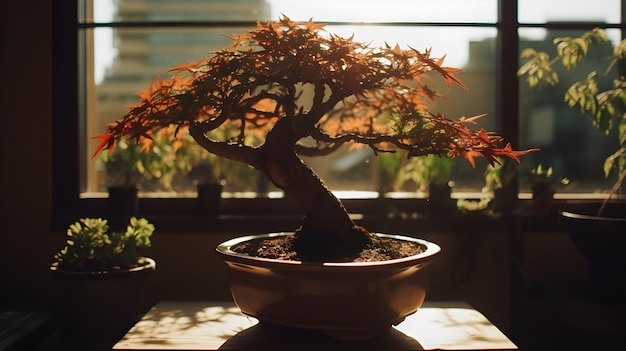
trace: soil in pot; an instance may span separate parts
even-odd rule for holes
[[[233,247],[233,251],[251,256],[264,258],[288,260],[300,260],[297,253],[294,249],[294,236],[278,236],[280,237],[262,238],[247,241]],[[369,262],[382,261],[407,257],[419,254],[425,251],[424,246],[414,242],[410,242],[400,241],[389,238],[380,238],[380,245],[375,246],[364,249],[355,257],[347,257],[341,261],[352,262]]]

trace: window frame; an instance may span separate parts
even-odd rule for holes
[[[53,69],[52,110],[52,164],[53,228],[64,228],[78,217],[89,216],[100,216],[106,213],[107,198],[81,198],[80,193],[86,181],[80,177],[86,150],[84,146],[86,123],[81,116],[84,108],[80,100],[80,93],[79,72],[85,69],[85,52],[79,52],[79,37],[81,30],[98,24],[78,24],[78,1],[54,1],[52,7],[52,65]],[[566,22],[552,22],[545,24],[525,24],[517,22],[518,0],[498,0],[498,19],[496,23],[401,23],[401,25],[422,26],[440,25],[465,27],[472,26],[494,27],[498,30],[496,66],[496,116],[508,116],[496,120],[496,128],[501,135],[514,146],[518,145],[519,99],[518,84],[504,84],[508,82],[518,81],[519,47],[518,28],[570,29],[590,29],[596,26],[621,29],[623,36],[626,31],[626,0],[621,1],[621,20],[619,24]],[[220,215],[211,217],[195,214],[195,198],[143,198],[139,199],[141,211],[138,215],[147,217],[162,228],[171,228],[178,231],[213,230],[240,228],[245,229],[245,221],[240,220],[241,216],[262,219],[270,230],[280,227],[292,230],[302,212],[287,199],[253,198],[223,198]],[[399,199],[375,198],[371,199],[342,199],[349,211],[367,217],[382,215],[380,209],[393,207],[418,212],[426,209],[426,199]],[[166,22],[157,25],[174,27],[197,26],[254,26],[249,22]],[[584,202],[600,202],[600,199],[585,199],[581,197],[567,197],[558,201],[561,208]],[[124,23],[123,26],[152,26],[156,23]],[[122,26],[118,22],[109,26]]]

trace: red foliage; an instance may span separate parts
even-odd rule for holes
[[[170,80],[156,80],[147,90],[138,94],[141,100],[137,105],[129,107],[129,112],[107,128],[105,133],[93,138],[101,141],[95,153],[114,146],[116,139],[126,136],[136,139],[149,136],[149,132],[172,125],[200,127],[205,133],[218,129],[222,130],[220,143],[245,145],[253,138],[258,145],[263,143],[280,120],[291,120],[290,137],[284,136],[285,147],[293,149],[297,147],[300,154],[324,154],[344,143],[360,143],[376,151],[393,151],[391,145],[404,150],[411,156],[434,154],[466,158],[473,164],[473,157],[481,156],[494,163],[497,156],[508,156],[518,161],[518,156],[537,150],[514,151],[509,144],[501,148],[502,138],[481,129],[477,131],[467,128],[476,118],[465,118],[455,121],[428,112],[429,103],[441,95],[422,83],[434,73],[442,77],[448,86],[455,84],[465,87],[455,75],[462,70],[443,66],[444,58],[432,59],[430,49],[423,52],[413,49],[402,50],[399,46],[377,48],[324,32],[324,24],[297,23],[284,16],[280,21],[259,24],[255,30],[233,38],[233,43],[210,58],[178,66],[172,70],[176,75]],[[317,143],[313,146],[296,145],[304,137],[312,137]],[[230,153],[218,152],[219,156],[230,157]]]

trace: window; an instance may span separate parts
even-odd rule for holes
[[[446,64],[466,70],[460,77],[471,90],[440,88],[453,103],[439,102],[434,109],[452,118],[488,113],[480,124],[497,131],[519,148],[539,146],[545,151],[525,159],[525,163],[552,165],[565,176],[577,180],[574,192],[585,193],[607,188],[607,181],[598,173],[590,172],[601,166],[579,167],[610,149],[603,136],[594,134],[582,119],[568,117],[557,91],[548,96],[511,83],[515,81],[520,47],[548,42],[557,32],[576,33],[595,26],[607,27],[613,40],[620,40],[622,0],[609,0],[601,7],[587,1],[491,0],[448,0],[442,1],[389,0],[384,3],[364,0],[300,2],[281,0],[180,1],[166,0],[79,0],[54,3],[54,61],[56,86],[54,100],[54,187],[55,211],[66,215],[99,212],[106,194],[106,177],[98,160],[90,159],[96,144],[89,138],[102,131],[106,123],[123,115],[126,106],[137,102],[135,93],[146,88],[150,82],[176,64],[194,60],[230,42],[222,34],[238,34],[254,26],[257,19],[262,21],[276,19],[283,13],[294,20],[305,21],[312,17],[317,22],[328,23],[328,31],[378,45],[388,42],[408,45],[420,49],[433,47],[435,55],[446,55]],[[386,187],[379,173],[379,160],[368,152],[340,152],[328,158],[307,160],[335,191],[367,191],[375,197]],[[165,191],[156,183],[144,184],[143,200],[151,213],[175,213],[188,210],[194,196],[193,179],[183,176],[174,191]],[[267,191],[267,183],[253,175],[249,178],[230,166],[225,168],[229,201],[236,204],[226,208],[241,208],[242,197],[249,198],[248,210],[256,208],[254,204]],[[480,195],[486,163],[480,163],[474,170],[463,160],[455,160],[452,177],[457,193]],[[399,190],[419,194],[419,184],[409,184]]]
[[[567,89],[573,82],[584,79],[591,68],[603,72],[608,65],[607,58],[612,52],[613,48],[621,40],[620,31],[608,29],[607,34],[612,42],[602,45],[598,53],[588,55],[584,62],[585,70],[574,70],[567,75],[560,65],[554,65],[555,69],[560,72],[560,85],[529,89],[525,81],[520,81],[520,103],[522,108],[520,112],[520,140],[522,147],[533,145],[540,148],[544,151],[530,156],[527,160],[534,164],[550,165],[560,174],[567,175],[572,181],[564,191],[574,194],[602,192],[610,188],[616,179],[615,174],[607,179],[603,174],[603,165],[606,157],[614,153],[618,148],[617,128],[613,129],[610,136],[605,136],[603,131],[595,128],[590,117],[583,115],[577,108],[569,108],[564,100]],[[522,28],[520,32],[520,46],[537,48],[554,55],[556,51],[551,43],[555,37],[578,37],[583,34],[584,29],[557,29],[541,30],[541,34],[534,28]],[[607,76],[601,76],[599,82],[606,87],[611,85],[615,75],[614,71]]]
[[[585,117],[576,109],[569,109],[563,99],[566,89],[576,80],[580,80],[592,69],[604,70],[607,66],[606,58],[622,38],[620,8],[621,0],[608,0],[603,2],[603,6],[583,1],[562,3],[533,0],[520,0],[519,5],[519,19],[522,26],[519,30],[519,39],[520,49],[530,47],[545,51],[554,56],[556,51],[552,42],[555,37],[578,37],[587,30],[593,27],[604,27],[611,43],[601,46],[601,50],[586,58],[584,64],[585,70],[581,72],[582,76],[564,75],[560,65],[554,65],[555,69],[561,73],[561,84],[551,87],[529,89],[527,83],[520,79],[520,147],[532,145],[542,148],[543,152],[528,157],[528,163],[550,165],[559,173],[569,177],[572,181],[565,191],[575,196],[582,194],[604,193],[616,181],[615,177],[605,178],[603,174],[603,160],[617,149],[617,139],[615,129],[612,136],[606,137],[603,132],[594,128],[590,118]],[[611,75],[601,79],[608,85],[614,79]]]

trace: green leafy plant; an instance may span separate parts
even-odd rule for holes
[[[342,203],[300,156],[324,156],[349,143],[353,148],[369,147],[373,153],[403,152],[409,157],[436,155],[447,157],[464,157],[473,165],[475,157],[484,157],[493,164],[498,156],[514,158],[536,150],[515,151],[496,134],[470,128],[480,116],[453,120],[429,111],[432,104],[440,95],[424,83],[438,75],[449,87],[453,84],[466,88],[456,75],[461,70],[443,65],[445,57],[433,58],[430,50],[401,49],[399,45],[377,47],[325,32],[323,24],[294,22],[284,15],[279,21],[258,24],[256,29],[232,38],[231,45],[200,61],[181,65],[173,69],[175,76],[169,80],[160,80],[140,94],[141,101],[95,138],[101,141],[95,153],[114,146],[125,137],[140,141],[147,133],[171,126],[188,127],[190,134],[199,145],[215,155],[248,164],[262,173],[289,198],[302,207],[305,217],[288,244],[300,259],[313,261],[348,260],[368,248],[378,250],[382,244],[376,235],[355,224]],[[211,133],[216,130],[223,131],[218,138]]]
[[[126,138],[119,141],[119,148],[109,153],[102,153],[100,157],[107,177],[106,181],[108,187],[131,187],[136,186],[141,181],[142,176],[145,172],[145,168],[142,159],[142,155],[139,151],[139,145],[131,142],[130,144]]]
[[[452,159],[435,155],[429,155],[422,157],[408,159],[399,153],[386,153],[379,156],[379,167],[381,172],[388,183],[391,183],[391,187],[395,190],[401,189],[406,183],[411,183],[417,186],[419,190],[426,191],[429,185],[446,185],[450,180],[453,163]]]
[[[610,196],[619,190],[626,175],[626,40],[622,40],[613,50],[612,55],[607,60],[608,64],[603,73],[595,70],[587,72],[584,79],[576,81],[568,87],[564,97],[565,103],[571,108],[577,108],[585,115],[590,117],[594,127],[608,135],[616,127],[618,131],[618,149],[606,158],[603,168],[604,175],[608,178],[614,169],[617,174],[617,180],[610,192]],[[574,71],[580,65],[593,49],[608,42],[605,31],[600,28],[595,28],[578,37],[558,37],[553,40],[557,53],[553,58],[548,53],[530,48],[522,49],[521,58],[528,60],[518,69],[518,76],[525,77],[530,89],[544,84],[554,86],[560,82],[559,75],[553,68],[554,64],[561,62],[567,73]],[[613,71],[617,73],[610,87],[602,90],[598,80]]]
[[[523,178],[533,192],[552,191],[569,184],[570,180],[568,178],[555,175],[552,167],[545,168],[540,164],[535,167],[522,173]]]
[[[195,167],[204,162],[211,163],[209,155],[188,135],[186,128],[178,131],[174,126],[151,133],[147,133],[149,137],[143,138],[139,142],[131,141],[126,138],[121,139],[115,149],[108,153],[101,153],[100,157],[106,173],[108,186],[129,187],[137,186],[143,182],[153,180],[164,190],[168,191],[172,190],[173,181],[176,176],[187,176]],[[220,169],[215,164],[211,172],[203,176],[217,182]]]
[[[141,265],[142,261],[137,250],[149,247],[151,243],[150,239],[155,229],[154,225],[143,218],[132,217],[125,232],[109,232],[108,220],[100,218],[83,218],[68,227],[66,234],[66,246],[55,254],[53,265],[63,270],[76,271],[105,271],[134,268]]]
[[[181,187],[203,184],[225,183],[227,180],[239,188],[249,188],[253,190],[252,184],[256,184],[256,172],[247,165],[217,156],[206,152],[190,135],[187,127],[170,127],[147,133],[148,137],[142,138],[137,142],[122,138],[111,152],[104,152],[99,154],[99,159],[107,176],[107,186],[128,187],[138,186],[146,190],[175,191],[181,190]],[[213,131],[212,135],[222,135],[223,131]]]
[[[435,155],[428,155],[424,157],[411,159],[412,163],[405,168],[405,173],[413,179],[416,183],[431,184],[438,186],[445,185],[449,183],[452,172],[453,163],[452,159]]]
[[[484,174],[485,184],[482,190],[485,192],[493,191],[499,189],[512,185],[516,178],[517,169],[517,165],[510,162],[505,162],[504,160],[500,160],[500,161],[493,164],[487,165]]]

